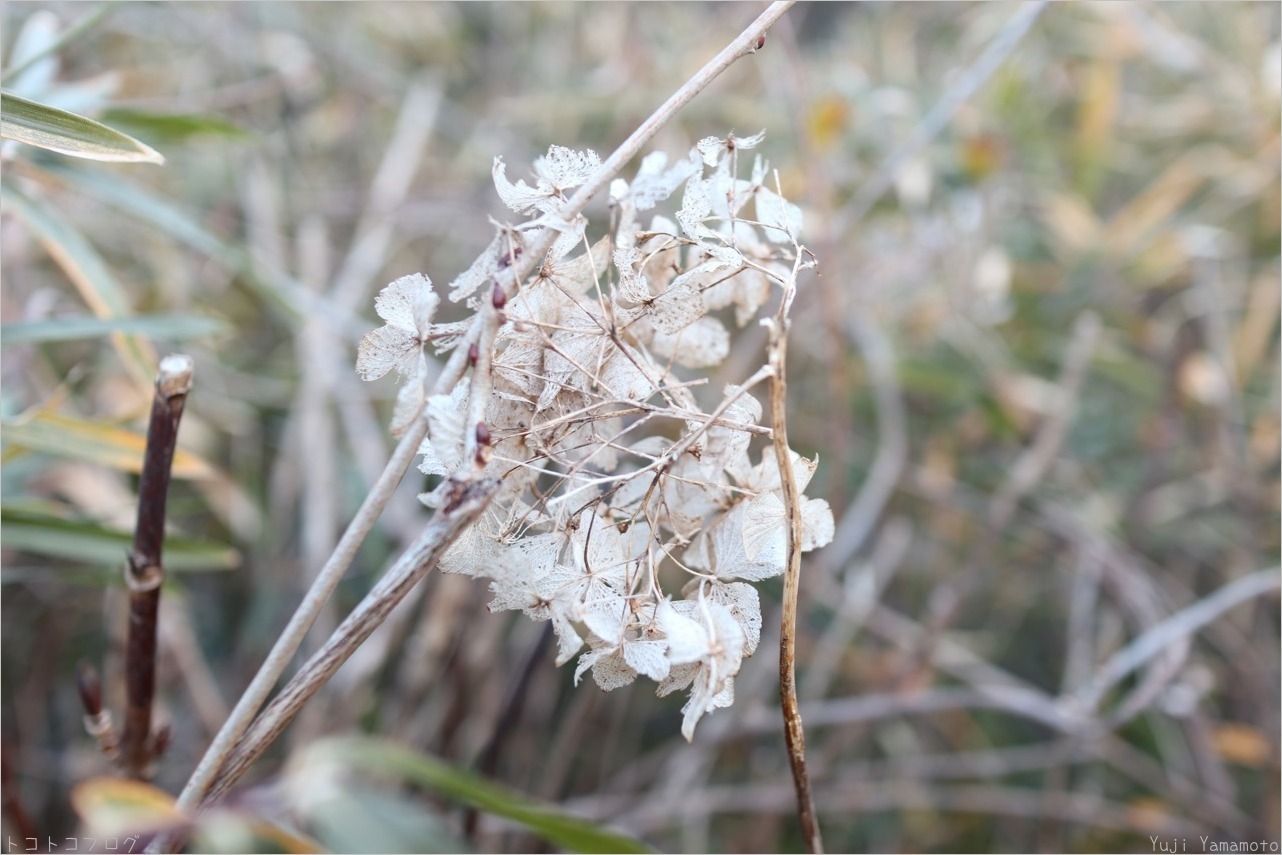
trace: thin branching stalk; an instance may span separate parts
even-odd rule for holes
[[[199,805],[214,777],[263,704],[340,580],[412,461],[426,433],[426,422],[419,413],[402,438],[385,467],[345,531],[339,542],[265,660],[200,761],[176,802],[179,808],[190,809]]]
[[[414,542],[335,631],[318,652],[309,659],[256,720],[227,762],[207,794],[207,802],[216,799],[233,786],[263,752],[283,731],[302,708],[383,621],[392,610],[428,573],[458,536],[480,516],[496,489],[497,481],[465,478],[454,483],[455,493],[450,503],[434,516]]]
[[[741,58],[757,51],[764,45],[765,32],[794,5],[795,0],[781,0],[771,4],[756,20],[684,84],[630,135],[604,162],[596,174],[579,188],[564,206],[561,219],[567,225],[584,209],[593,196],[606,186],[623,167],[638,154],[660,129],[728,67]],[[532,270],[536,262],[544,258],[560,233],[557,229],[545,228],[515,267],[520,281]]]
[[[293,716],[278,699],[246,737],[251,721],[294,653],[413,458],[426,432],[426,421],[419,411],[385,469],[273,650],[206,753],[179,798],[178,807],[191,810],[206,801],[215,778],[220,783],[216,792],[223,792],[280,730],[266,718],[272,711],[276,720]],[[761,48],[766,30],[793,4],[792,0],[774,3],[720,53],[689,80],[654,113],[606,160],[595,176],[579,188],[560,211],[560,222],[543,229],[510,267],[510,282],[519,283],[540,263],[561,231],[557,226],[569,225],[596,193],[606,186],[622,166],[632,159],[663,125],[734,61]],[[488,313],[479,313],[435,384],[435,393],[448,392],[464,374],[469,345],[480,338]],[[235,749],[236,771],[222,769]],[[310,671],[315,676],[325,674],[311,691],[328,677],[323,668]],[[343,636],[350,618],[335,633]],[[476,424],[469,424],[469,436],[475,437]],[[333,651],[330,640],[322,651]]]
[[[1149,661],[1159,656],[1169,647],[1186,639],[1230,609],[1253,598],[1274,593],[1282,586],[1282,577],[1276,567],[1245,575],[1223,586],[1210,595],[1167,617],[1132,640],[1103,664],[1079,693],[1082,708],[1091,709],[1097,707],[1108,690]],[[1124,701],[1109,717],[1108,724],[1110,728],[1119,726],[1139,712],[1135,705]]]
[[[133,778],[149,778],[154,760],[163,751],[167,731],[153,732],[152,717],[156,678],[156,657],[160,593],[165,577],[162,557],[167,498],[178,428],[192,382],[193,364],[189,356],[174,354],[161,359],[158,370],[139,487],[139,505],[132,548],[128,554],[125,575],[129,596],[129,621],[126,660],[126,706],[118,759],[123,772]]]
[[[823,845],[805,758],[805,740],[796,687],[795,647],[803,531],[800,492],[797,487],[787,435],[786,379],[786,353],[789,322],[788,314],[795,291],[796,267],[785,288],[778,314],[770,325],[769,364],[771,369],[770,396],[773,446],[779,470],[783,501],[787,516],[787,550],[783,589],[779,668],[781,705],[784,722],[785,740],[794,783],[802,830],[809,852],[823,853]],[[798,253],[798,265],[802,254]]]

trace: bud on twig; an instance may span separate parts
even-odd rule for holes
[[[95,738],[101,751],[108,757],[114,759],[118,753],[118,739],[114,729],[110,712],[102,707],[102,688],[100,679],[94,667],[85,660],[78,662],[76,682],[78,694],[84,711],[83,722],[86,732]]]
[[[487,425],[483,422],[477,422],[475,430],[476,447],[475,452],[475,462],[477,466],[482,467],[488,464],[492,452],[491,447],[492,435]]]
[[[507,300],[507,293],[500,284],[496,282],[492,294],[492,303],[494,308],[501,311],[505,307]]]
[[[512,248],[510,252],[504,254],[499,260],[499,265],[504,268],[510,267],[513,262],[520,257],[523,251],[523,247],[517,246]]]
[[[82,659],[78,664],[76,681],[78,693],[86,716],[96,716],[102,711],[102,691],[101,682],[94,666]]]

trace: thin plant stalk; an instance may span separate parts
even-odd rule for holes
[[[787,516],[787,556],[783,586],[779,668],[781,705],[786,746],[793,779],[802,831],[808,850],[813,853],[824,852],[805,756],[805,740],[796,687],[795,647],[803,531],[800,500],[787,437],[786,379],[786,354],[789,325],[788,311],[795,295],[796,265],[786,284],[778,314],[770,325],[769,364],[771,369],[770,390],[773,446],[779,470],[783,501]],[[799,267],[801,257],[800,251],[796,262]]]
[[[363,501],[338,543],[264,661],[201,759],[175,803],[179,809],[192,809],[199,805],[222,764],[250,725],[336,587],[412,461],[426,433],[427,424],[421,413],[412,422],[377,480]]]
[[[464,478],[458,479],[454,499],[426,525],[418,538],[379,581],[321,648],[309,659],[256,720],[227,761],[205,798],[211,802],[230,789],[288,725],[302,708],[383,621],[396,605],[426,576],[457,537],[481,515],[497,487],[496,480]]]
[[[162,556],[167,496],[179,423],[192,382],[193,364],[189,356],[175,354],[162,358],[158,369],[139,486],[138,512],[132,547],[127,557],[125,578],[129,594],[129,621],[126,657],[126,706],[118,759],[124,773],[134,778],[149,778],[155,758],[162,752],[168,733],[153,731],[152,718],[156,679],[156,658],[160,593],[166,575]]]
[[[412,460],[426,432],[426,419],[416,415],[389,463],[364,502],[280,638],[200,762],[177,800],[178,808],[191,810],[203,803],[211,785],[298,648],[319,611],[326,602]],[[792,6],[795,0],[772,3],[755,21],[683,85],[629,136],[565,205],[559,218],[568,225],[627,162],[634,158],[665,123],[735,61],[762,48],[766,31]],[[544,228],[510,269],[513,282],[522,282],[551,247],[561,231],[553,227]],[[458,357],[467,352],[468,341],[478,337],[482,320],[479,316],[436,382],[436,388],[448,391],[461,376],[465,367]]]

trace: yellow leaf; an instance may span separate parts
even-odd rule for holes
[[[822,150],[830,150],[834,148],[847,128],[851,119],[849,104],[845,99],[835,95],[830,95],[819,99],[814,105],[808,117],[808,128],[815,145]]]
[[[1112,131],[1118,109],[1120,90],[1121,66],[1117,60],[1108,56],[1101,56],[1092,63],[1087,72],[1077,120],[1077,141],[1082,150],[1096,156],[1104,149],[1112,136]]]
[[[1169,828],[1173,818],[1165,801],[1151,796],[1145,796],[1131,800],[1126,809],[1129,818],[1134,827],[1145,833],[1165,833]]]
[[[1046,196],[1042,201],[1042,219],[1053,235],[1061,253],[1072,255],[1082,253],[1089,250],[1100,242],[1102,230],[1101,223],[1085,200],[1078,195],[1065,193],[1053,193]]]
[[[320,853],[326,851],[320,843],[297,832],[292,832],[242,811],[223,808],[217,808],[201,814],[193,834],[191,851],[240,852]]]
[[[1236,332],[1231,339],[1236,370],[1241,383],[1246,381],[1257,367],[1271,369],[1276,360],[1264,361],[1278,324],[1279,304],[1282,288],[1276,272],[1266,270],[1252,282],[1249,301]]]
[[[1276,750],[1272,742],[1256,728],[1242,723],[1225,723],[1216,727],[1212,735],[1212,739],[1216,752],[1228,762],[1246,766],[1262,766],[1272,761],[1276,754]]]
[[[178,827],[187,821],[174,805],[174,798],[168,793],[144,782],[125,778],[97,777],[77,784],[71,789],[70,800],[83,825],[85,837],[121,838]]]
[[[963,170],[972,181],[980,181],[995,172],[1002,164],[1006,156],[1006,146],[998,136],[991,134],[980,134],[965,137],[960,143],[959,157]]]
[[[94,463],[118,470],[137,473],[141,470],[146,441],[143,433],[114,425],[95,422],[56,412],[41,411],[28,418],[4,423],[4,437],[6,445]],[[208,479],[216,477],[215,468],[194,454],[178,449],[174,455],[172,473],[175,478]]]
[[[1119,258],[1128,258],[1141,248],[1141,241],[1151,238],[1151,234],[1167,222],[1204,182],[1203,162],[1209,154],[1204,150],[1196,150],[1181,157],[1164,170],[1161,175],[1144,190],[1133,198],[1110,218],[1106,232],[1108,246],[1112,254]]]

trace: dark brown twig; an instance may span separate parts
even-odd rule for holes
[[[129,623],[126,662],[126,704],[124,728],[119,749],[119,761],[124,772],[134,778],[149,778],[153,762],[162,750],[165,737],[152,729],[152,710],[155,688],[157,626],[160,592],[165,576],[162,558],[167,496],[178,428],[192,380],[193,366],[190,356],[176,354],[163,357],[158,369],[139,489],[138,513],[132,548],[127,556],[125,578],[129,593]]]
[[[37,837],[36,826],[22,802],[20,793],[12,774],[11,757],[17,752],[6,736],[3,741],[3,750],[0,750],[0,803],[3,807],[3,815],[16,833],[23,839],[33,839]]]
[[[548,622],[544,627],[535,645],[530,650],[520,669],[517,680],[510,688],[499,715],[496,719],[490,736],[481,753],[477,768],[484,777],[493,778],[503,748],[519,721],[535,670],[546,654],[554,636],[552,623]],[[465,813],[463,824],[465,834],[470,838],[474,838],[480,814],[474,806]]]

